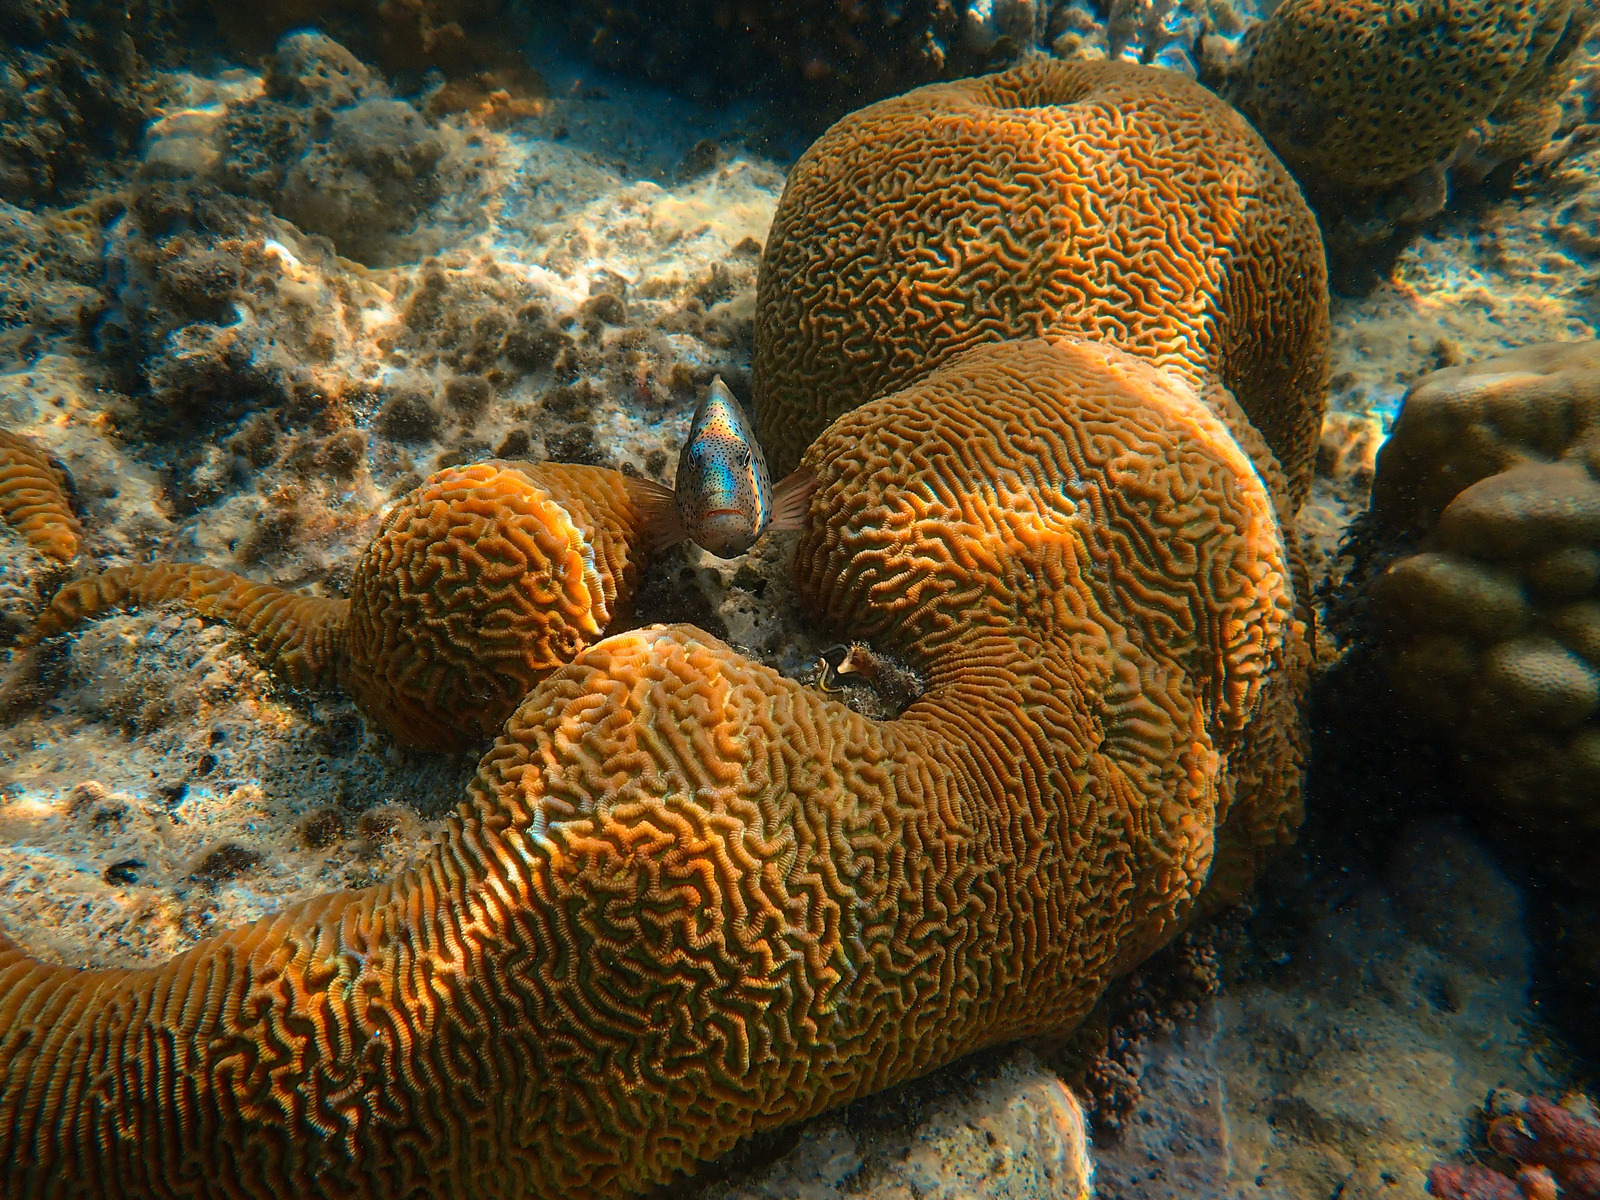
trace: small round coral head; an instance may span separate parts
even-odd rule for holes
[[[696,409],[680,456],[675,487],[677,512],[683,534],[713,555],[729,559],[747,552],[769,527],[781,529],[799,528],[815,485],[809,474],[795,473],[773,487],[763,453],[750,423],[737,400],[718,375]]]

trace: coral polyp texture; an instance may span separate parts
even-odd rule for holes
[[[832,426],[804,457],[820,482],[796,554],[796,588],[822,620],[901,658],[928,686],[898,719],[875,722],[685,626],[649,627],[601,640],[534,688],[481,764],[459,816],[426,859],[388,884],[305,902],[148,970],[75,971],[0,949],[0,1191],[23,1200],[71,1195],[619,1197],[686,1170],[746,1136],[914,1076],[982,1046],[1074,1026],[1109,981],[1180,930],[1214,865],[1284,837],[1297,819],[1304,644],[1272,497],[1224,425],[1187,386],[1108,346],[1036,341],[977,348],[909,389],[873,401]]]
[[[1525,1096],[1499,1089],[1491,1095],[1487,1106],[1490,1119],[1487,1139],[1490,1149],[1514,1161],[1519,1166],[1514,1178],[1480,1165],[1437,1164],[1428,1174],[1428,1192],[1442,1200],[1551,1200],[1558,1195],[1566,1200],[1600,1200],[1600,1123],[1591,1104],[1581,1096],[1561,1105],[1539,1096]]]
[[[494,734],[536,681],[597,639],[630,599],[637,577],[642,513],[632,500],[628,477],[599,467],[498,463],[446,469],[397,502],[355,569],[348,600],[298,595],[212,568],[181,564],[122,567],[73,581],[61,589],[39,620],[35,637],[53,636],[107,610],[175,601],[240,628],[267,665],[295,687],[346,686],[361,707],[404,744],[435,749],[456,748]]]
[[[1467,165],[1480,177],[1500,162],[1525,157],[1546,145],[1561,119],[1558,100],[1571,74],[1569,64],[1595,15],[1586,0],[1421,0],[1400,5],[1378,0],[1287,0],[1247,33],[1239,52],[1242,64],[1224,89],[1293,168],[1319,184],[1347,188],[1386,187],[1438,166]]]
[[[1205,89],[1169,71],[1125,64],[1030,61],[999,75],[931,86],[870,106],[839,121],[804,154],[791,173],[766,243],[758,287],[754,366],[757,425],[775,473],[787,471],[828,420],[885,391],[900,387],[974,344],[1058,332],[1105,340],[1185,376],[1198,387],[1211,380],[1231,390],[1284,466],[1297,506],[1309,486],[1321,418],[1329,339],[1326,270],[1318,228],[1294,181],[1243,118]]]
[[[1444,739],[1463,765],[1462,778],[1490,822],[1522,835],[1557,863],[1580,866],[1574,877],[1595,879],[1584,860],[1600,843],[1600,619],[1600,342],[1535,345],[1495,359],[1436,372],[1413,386],[1377,462],[1371,513],[1378,531],[1406,550],[1370,586],[1387,670],[1398,698],[1421,727]]]
[[[62,563],[70,562],[78,553],[82,530],[71,508],[64,475],[38,443],[24,436],[0,430],[0,514],[39,553]]]

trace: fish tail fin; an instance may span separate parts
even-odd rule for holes
[[[807,469],[801,468],[784,477],[774,488],[772,498],[772,516],[768,529],[775,532],[794,531],[802,528],[809,511],[810,501],[818,486],[818,479]]]
[[[646,551],[652,555],[658,554],[687,539],[687,534],[682,525],[679,515],[674,491],[664,485],[641,477],[628,476],[624,485],[630,499],[639,516],[638,526],[641,530]]]

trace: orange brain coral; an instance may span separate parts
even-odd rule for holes
[[[827,432],[805,456],[820,482],[797,555],[796,583],[823,618],[906,656],[930,686],[896,721],[873,722],[686,627],[656,627],[605,639],[535,687],[482,764],[460,819],[420,865],[382,887],[324,897],[207,942],[156,970],[80,972],[38,963],[0,946],[0,1192],[20,1200],[69,1196],[612,1197],[636,1190],[730,1147],[738,1138],[921,1073],[984,1044],[1071,1027],[1112,977],[1170,937],[1193,905],[1217,853],[1246,854],[1293,823],[1298,781],[1296,726],[1278,719],[1301,685],[1304,648],[1271,497],[1221,421],[1184,386],[1108,347],[1039,341],[978,348],[910,389],[867,404]]]
[[[903,386],[970,345],[1053,332],[1078,333],[1115,344],[1203,384],[1209,378],[1231,390],[1280,460],[1289,478],[1296,508],[1307,490],[1320,428],[1329,337],[1326,271],[1318,227],[1292,179],[1244,119],[1205,89],[1171,72],[1123,64],[1046,62],[1031,61],[1002,74],[926,87],[845,116],[805,153],[792,171],[769,234],[758,283],[754,377],[760,435],[777,472],[788,470],[830,419],[883,392]]]
[[[43,448],[30,438],[0,430],[0,511],[7,523],[16,527],[35,550],[62,563],[70,562],[78,553],[82,530],[72,511],[63,474],[50,460]]]
[[[1571,73],[1563,70],[1594,17],[1586,0],[1287,0],[1249,33],[1241,50],[1248,62],[1229,86],[1230,95],[1293,167],[1335,184],[1358,187],[1386,186],[1449,159],[1471,134],[1480,151],[1502,159],[1518,157],[1541,147],[1559,123],[1558,97]]]
[[[601,468],[547,464],[488,463],[440,471],[396,504],[354,571],[349,601],[302,596],[211,568],[182,564],[123,567],[75,581],[60,590],[40,620],[35,637],[51,636],[109,608],[182,600],[202,615],[225,619],[246,633],[254,650],[295,687],[328,687],[343,682],[360,705],[404,744],[439,749],[459,747],[495,733],[536,681],[600,636],[634,591],[639,553],[632,545],[644,526],[627,477]]]

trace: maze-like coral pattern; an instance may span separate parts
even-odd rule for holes
[[[993,76],[926,87],[846,116],[813,144],[792,170],[766,245],[758,287],[754,371],[757,424],[775,473],[787,472],[828,421],[872,397],[905,385],[972,344],[1062,331],[1104,340],[1184,375],[1200,387],[1208,378],[1230,389],[1282,462],[1296,507],[1308,488],[1321,419],[1328,347],[1326,267],[1318,228],[1294,181],[1241,116],[1199,85],[1167,71],[1124,64],[1038,61]]]
[[[637,483],[617,472],[597,467],[495,462],[442,470],[396,503],[356,567],[349,601],[304,596],[210,567],[166,563],[116,568],[71,582],[60,590],[33,630],[34,639],[53,636],[110,609],[182,601],[202,616],[225,620],[247,634],[252,649],[293,687],[324,688],[341,685],[402,744],[437,749],[457,748],[494,734],[535,682],[598,638],[632,599],[646,512],[635,499]]]
[[[1451,747],[1465,789],[1491,824],[1529,842],[1574,878],[1594,886],[1593,855],[1600,850],[1600,563],[1600,342],[1532,346],[1498,358],[1433,373],[1412,388],[1377,462],[1372,515],[1380,532],[1407,549],[1371,584],[1381,652],[1397,696],[1413,722]]]
[[[1531,153],[1546,142],[1559,120],[1558,96],[1571,72],[1566,67],[1594,16],[1585,0],[1285,0],[1266,21],[1250,30],[1240,51],[1248,61],[1228,87],[1229,94],[1292,167],[1321,181],[1351,188],[1394,184],[1433,165],[1448,162],[1470,135],[1482,153],[1503,159]]]
[[[929,686],[898,720],[875,723],[684,626],[647,628],[600,641],[534,688],[482,764],[461,814],[429,858],[388,885],[321,898],[208,942],[153,971],[74,972],[0,948],[0,1190],[9,1197],[616,1197],[669,1177],[742,1137],[917,1074],[988,1043],[1072,1026],[1113,976],[1171,936],[1192,909],[1213,858],[1217,825],[1267,829],[1294,819],[1300,757],[1295,735],[1256,736],[1303,649],[1271,496],[1220,421],[1186,387],[1108,347],[1030,342],[977,349],[915,387],[860,408],[818,440],[804,460],[821,480],[797,554],[797,585],[824,619],[903,656]]]
[[[362,557],[351,584],[349,688],[363,708],[377,716],[403,743],[431,748],[457,747],[495,733],[536,681],[600,637],[635,590],[645,518],[627,477],[608,469],[554,464],[489,463],[451,469],[435,475],[396,507]]]
[[[7,523],[18,529],[30,545],[40,553],[63,563],[70,562],[78,553],[82,530],[72,510],[61,471],[51,463],[45,451],[30,438],[0,429],[0,513]]]
[[[331,688],[338,684],[345,660],[346,601],[301,595],[271,585],[258,583],[224,570],[193,564],[162,563],[119,567],[71,581],[59,589],[31,632],[35,641],[67,631],[82,621],[118,609],[147,607],[179,600],[199,615],[228,622],[245,634],[252,651],[273,671],[294,687]]]

